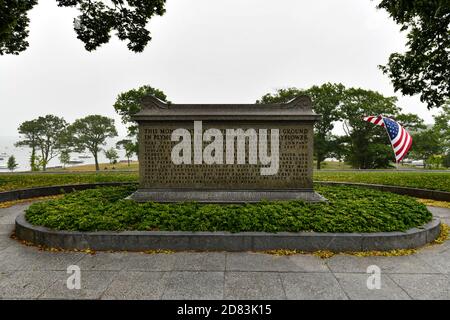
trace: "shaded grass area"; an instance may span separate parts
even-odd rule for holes
[[[122,172],[100,173],[93,173],[24,173],[0,174],[0,191],[5,191],[28,188],[34,187],[49,186],[75,184],[109,182],[138,182],[138,172]]]
[[[343,171],[339,172],[314,171],[314,181],[327,181],[350,182],[391,185],[418,188],[438,190],[450,192],[450,172],[398,172],[394,171],[390,172],[357,172],[353,171],[347,172]],[[59,185],[87,183],[110,182],[138,182],[138,172],[106,172],[94,173],[80,172],[78,173],[24,173],[0,174],[0,191],[6,191],[33,187]]]
[[[314,181],[326,181],[349,182],[361,183],[378,184],[390,185],[408,187],[426,189],[438,190],[450,192],[450,172],[399,172],[395,171],[389,172],[378,172],[374,171],[366,172],[356,172],[352,171],[348,172],[336,172],[314,171]]]
[[[26,212],[26,218],[30,223],[60,230],[96,231],[101,230],[115,230],[208,231],[228,231],[233,232],[254,231],[277,232],[285,231],[292,232],[306,231],[327,232],[360,232],[403,231],[429,222],[432,217],[426,206],[409,197],[359,187],[319,186],[316,190],[328,199],[330,203],[308,204],[301,201],[261,202],[256,204],[230,205],[187,203],[172,204],[150,203],[139,203],[123,199],[136,189],[128,186],[126,187],[106,187],[71,193],[62,198],[33,204]]]

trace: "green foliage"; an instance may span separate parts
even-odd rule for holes
[[[443,159],[444,157],[440,155],[433,155],[429,157],[426,162],[427,164],[430,168],[434,168],[439,169],[443,164]]]
[[[402,25],[401,31],[408,31],[407,38],[407,50],[404,54],[398,53],[391,54],[387,65],[380,68],[388,75],[392,82],[396,91],[400,91],[405,95],[411,95],[420,94],[421,101],[427,103],[429,108],[441,106],[450,96],[450,2],[446,0],[382,0],[378,7],[386,10],[398,25]]]
[[[384,115],[386,116],[398,114],[400,110],[396,105],[397,98],[393,97],[385,97],[377,92],[369,90],[350,88],[345,92],[341,110],[344,123],[344,127],[347,137],[346,141],[348,148],[346,159],[353,167],[361,169],[380,168],[385,168],[389,167],[393,154],[387,134],[383,127],[377,126],[362,120],[364,117],[370,115]]]
[[[450,168],[450,153],[449,153],[445,155],[443,159],[443,166],[447,168]]]
[[[326,83],[320,86],[313,86],[307,90],[303,90],[295,88],[280,89],[274,94],[269,93],[265,95],[259,100],[256,101],[257,104],[286,103],[295,98],[301,95],[306,95],[310,96],[313,102],[313,107],[315,112],[322,115],[322,119],[314,125],[314,153],[317,160],[317,168],[320,169],[321,163],[335,151],[336,139],[331,133],[334,127],[334,123],[341,119],[340,110],[340,105],[346,88],[341,84]]]
[[[66,149],[61,151],[59,159],[61,163],[62,163],[64,167],[70,162],[70,151]]]
[[[400,114],[396,115],[395,120],[400,123],[403,127],[409,131],[414,130],[416,131],[422,129],[426,129],[423,119],[421,119],[418,115],[410,113],[405,113],[407,114]]]
[[[103,44],[108,43],[114,30],[121,41],[128,41],[127,47],[133,52],[141,52],[151,39],[150,33],[146,28],[147,23],[155,15],[162,16],[165,12],[165,0],[112,0],[108,1],[94,0],[56,0],[59,7],[75,7],[81,13],[74,22],[74,29],[78,38],[84,43],[86,51],[93,51]],[[27,41],[29,22],[28,13],[38,1],[35,0],[0,0],[0,54],[18,54],[28,47]]]
[[[104,151],[105,156],[110,162],[110,164],[114,164],[112,163],[117,162],[117,160],[119,157],[117,150],[115,148],[111,148],[109,149]]]
[[[67,122],[62,118],[52,115],[46,115],[30,121],[26,121],[21,124],[18,129],[19,133],[22,135],[22,139],[16,143],[16,146],[29,146],[32,150],[32,158],[30,159],[31,167],[34,168],[41,166],[45,172],[47,165],[50,160],[56,157],[64,146],[64,138],[66,134]],[[36,153],[37,149],[41,152],[38,160]]]
[[[94,157],[97,172],[99,170],[98,157],[98,152],[102,151],[102,146],[106,144],[106,139],[117,136],[117,131],[114,124],[114,120],[100,115],[89,115],[84,118],[78,119],[68,127],[67,131],[70,138],[70,143],[77,151],[81,152],[87,149],[91,152]]]
[[[346,88],[341,84],[326,83],[320,86],[314,86],[306,90],[302,90],[294,87],[279,90],[275,93],[268,93],[261,97],[256,103],[263,104],[286,103],[298,96],[304,94],[310,96],[313,102],[313,108],[315,112],[322,115],[321,121],[317,122],[314,127],[314,155],[317,162],[317,169],[321,169],[321,164],[327,157],[334,157],[338,159],[343,159],[355,168],[365,169],[384,168],[391,168],[394,155],[387,134],[384,128],[363,121],[364,117],[370,115],[383,115],[392,117],[409,130],[416,130],[425,128],[423,121],[419,116],[410,113],[404,114],[396,105],[397,99],[393,97],[385,97],[378,92],[357,88]],[[346,136],[336,136],[332,134],[333,126],[342,121]]]
[[[135,152],[136,146],[135,148],[135,143],[131,142],[133,141],[129,139],[124,139],[122,140],[121,140],[116,143],[116,146],[118,149],[123,148],[125,151],[125,157],[126,157],[128,162],[128,166],[130,166],[130,159],[133,155]]]
[[[358,172],[344,171],[338,172],[314,171],[314,181],[327,181],[350,182],[376,184],[392,185],[445,191],[450,192],[450,172],[446,173],[438,172],[402,172],[393,170],[392,172],[378,172],[374,171]]]
[[[431,158],[434,155],[440,154],[443,150],[440,133],[432,128],[430,129],[412,133],[413,142],[411,149],[411,155],[414,159],[418,159],[425,160],[425,162],[428,166],[427,160]]]
[[[29,44],[26,40],[29,33],[28,29],[29,25],[28,11],[32,9],[37,2],[37,0],[18,1],[16,0],[0,0],[0,55],[7,54],[17,54],[27,48]]]
[[[307,204],[301,201],[271,202],[264,201],[256,204],[232,205],[185,203],[178,204],[140,203],[124,199],[136,188],[128,187],[107,187],[66,194],[63,198],[33,204],[26,212],[26,218],[30,223],[60,230],[96,231],[101,230],[138,230],[187,231],[219,231],[242,232],[249,231],[284,232],[314,231],[319,232],[377,232],[402,231],[425,224],[433,217],[424,205],[409,197],[361,188],[339,187],[319,187],[318,191],[328,199],[330,203],[314,204]]]
[[[10,171],[14,171],[18,166],[18,165],[14,156],[12,154],[8,159],[7,166]]]
[[[433,117],[435,122],[433,129],[438,132],[441,140],[441,144],[445,152],[450,153],[450,99],[443,107],[442,105],[441,111]]]
[[[114,104],[114,108],[117,113],[121,116],[123,124],[127,125],[128,133],[129,137],[136,137],[138,130],[137,124],[131,120],[131,116],[140,111],[142,99],[146,96],[151,95],[163,101],[167,102],[167,98],[163,91],[160,90],[147,85],[145,85],[135,89],[133,89],[119,94]]]

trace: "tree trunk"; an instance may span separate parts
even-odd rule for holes
[[[99,171],[100,170],[98,162],[98,154],[96,153],[94,153],[95,165],[96,171]]]
[[[127,158],[128,166],[130,166],[130,158]]]
[[[321,168],[321,161],[320,160],[321,158],[318,154],[317,156],[317,170],[320,170]]]

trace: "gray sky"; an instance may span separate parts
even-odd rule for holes
[[[122,136],[126,132],[112,106],[118,93],[146,84],[163,90],[173,103],[252,103],[264,94],[279,88],[293,86],[303,88],[330,81],[379,91],[385,95],[394,95],[392,86],[388,78],[382,74],[377,65],[386,63],[390,53],[404,50],[405,36],[384,11],[374,9],[378,1],[362,0],[325,0],[309,1],[287,0],[168,0],[164,17],[155,17],[149,25],[153,39],[142,54],[129,52],[125,44],[113,36],[111,41],[94,52],[88,53],[73,31],[73,20],[77,11],[70,8],[57,8],[55,0],[41,0],[31,12],[30,48],[18,56],[0,56],[0,91],[1,117],[0,136],[17,135],[17,127],[21,122],[50,113],[63,117],[69,121],[91,114],[100,114],[115,118]],[[415,97],[406,97],[396,94],[403,110],[418,114],[428,122],[432,122],[431,112]]]

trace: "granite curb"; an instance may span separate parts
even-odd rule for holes
[[[440,220],[436,218],[420,228],[415,228],[402,232],[354,233],[281,232],[279,233],[249,232],[232,233],[228,232],[197,232],[175,231],[129,231],[117,232],[111,231],[85,232],[52,230],[41,226],[33,226],[25,220],[25,213],[21,213],[15,220],[15,233],[18,239],[28,241],[35,245],[68,250],[76,249],[81,250],[88,249],[102,251],[144,251],[148,250],[201,251],[257,251],[281,249],[309,251],[326,250],[337,252],[406,249],[420,247],[436,239],[440,232]]]

